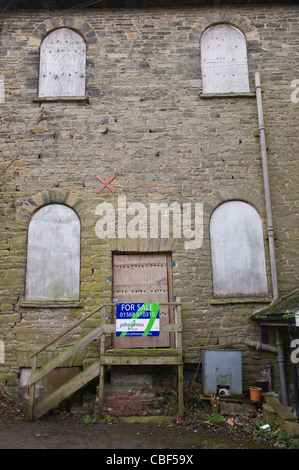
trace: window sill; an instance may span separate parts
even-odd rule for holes
[[[21,307],[26,308],[77,308],[82,306],[82,303],[79,301],[22,301],[20,305]]]
[[[83,102],[89,104],[89,97],[87,96],[71,96],[61,97],[57,96],[59,97],[38,97],[31,100],[35,103],[40,103],[47,102],[51,103],[62,102]]]
[[[242,93],[201,93],[199,96],[200,99],[210,99],[229,98],[255,98],[256,96],[256,94],[251,92],[246,92]]]
[[[237,304],[260,303],[265,303],[269,304],[271,303],[273,299],[272,298],[252,297],[244,297],[240,298],[215,298],[211,299],[210,303],[213,305],[218,305]]]

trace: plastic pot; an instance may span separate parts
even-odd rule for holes
[[[258,387],[249,387],[250,395],[250,397],[251,401],[258,402],[262,399],[261,398],[262,388]]]

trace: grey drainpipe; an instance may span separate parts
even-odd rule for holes
[[[272,217],[272,212],[270,192],[269,176],[268,172],[267,151],[265,133],[265,128],[263,114],[262,95],[261,91],[260,78],[259,72],[255,72],[256,96],[258,112],[259,127],[262,161],[263,171],[264,185],[265,199],[267,219],[267,229],[269,241],[270,261],[271,266],[272,282],[273,296],[275,301],[279,296],[278,290],[277,275],[274,242],[274,233]]]
[[[266,211],[267,217],[267,228],[269,244],[271,270],[273,297],[273,301],[279,298],[275,252],[274,235],[270,189],[268,168],[266,140],[265,135],[265,129],[263,113],[262,96],[259,71],[255,73],[256,95],[258,114],[260,139],[262,160],[265,198]],[[282,404],[287,407],[287,394],[285,372],[283,348],[282,347],[278,329],[276,329],[276,333],[277,347],[275,347],[257,342],[251,342],[249,345],[250,340],[244,341],[250,346],[254,346],[258,349],[268,350],[277,354],[278,361],[279,365],[281,386]]]
[[[264,350],[270,352],[276,353],[278,358],[279,368],[280,373],[281,393],[281,400],[283,405],[286,406],[288,405],[287,396],[287,392],[285,376],[284,358],[283,349],[281,345],[280,339],[277,331],[277,347],[266,344],[264,344],[258,341],[253,341],[248,338],[245,340],[245,344],[258,350]]]
[[[277,351],[278,357],[277,355],[278,360],[280,373],[281,391],[282,399],[282,403],[284,406],[288,406],[287,391],[285,373],[285,359],[284,354],[281,337],[280,336],[280,331],[278,327],[276,329],[276,337]]]

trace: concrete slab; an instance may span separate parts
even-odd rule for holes
[[[268,422],[274,422],[278,424],[284,428],[284,429],[292,438],[297,439],[299,438],[299,424],[294,415],[286,408],[282,405],[278,399],[272,396],[268,396],[265,393],[265,397],[266,403],[262,406],[263,416],[264,420]]]

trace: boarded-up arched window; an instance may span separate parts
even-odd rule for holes
[[[39,93],[39,97],[65,97],[69,96],[80,97],[85,95],[85,78],[86,56],[86,44],[82,36],[73,30],[68,28],[59,28],[47,35],[41,44],[40,53]]]
[[[207,29],[203,34],[201,40],[201,56],[202,78],[203,93],[223,93],[246,92],[250,92],[249,84],[246,39],[242,32],[235,27],[227,24],[217,24]]]
[[[26,289],[25,296],[26,300],[30,300],[47,301],[47,300],[58,301],[79,300],[80,266],[80,222],[78,217],[74,210],[66,206],[59,204],[53,204],[42,207],[34,214],[30,222],[28,232],[27,266],[26,279]]]
[[[262,223],[259,215],[255,209],[249,204],[239,201],[229,201],[219,206],[213,213],[210,222],[210,233],[213,275],[213,284],[214,296],[225,296],[232,297],[244,295],[247,296],[258,296],[267,295],[267,282],[265,258]]]

